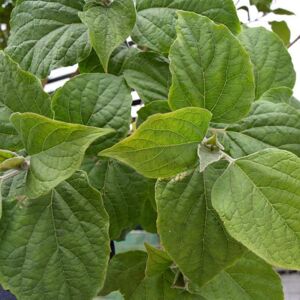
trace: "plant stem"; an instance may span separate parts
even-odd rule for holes
[[[293,46],[296,42],[300,40],[300,35],[293,41],[292,41],[288,47],[289,48]]]

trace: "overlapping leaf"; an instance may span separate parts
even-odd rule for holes
[[[252,28],[246,29],[241,33],[239,37],[242,43],[246,48],[250,55],[252,63],[254,64],[254,69],[256,84],[256,100],[265,92],[271,88],[285,86],[293,89],[295,82],[295,73],[290,55],[280,39],[277,35],[261,27],[258,28]]]
[[[198,108],[184,108],[174,112],[163,114],[157,114],[148,118],[135,132],[134,134],[110,148],[101,152],[100,155],[111,157],[119,160],[130,165],[138,172],[147,177],[153,178],[173,176],[193,166],[197,160],[197,149],[198,145],[203,139],[206,133],[211,116],[210,112],[204,109]]]
[[[111,2],[107,6],[102,3],[95,3],[86,7],[85,11],[79,14],[82,21],[88,26],[91,43],[97,54],[101,62],[105,72],[107,72],[109,59],[112,53],[130,34],[135,24],[136,18],[136,13],[133,1],[131,0],[116,0]]]
[[[218,23],[224,24],[234,33],[238,33],[240,30],[240,25],[234,5],[232,0],[192,0],[188,1],[182,0],[137,0],[137,23],[134,29],[132,36],[135,42],[142,46],[144,46],[159,52],[163,52],[167,53],[176,36],[175,27],[177,10],[190,11],[206,16]]]
[[[148,179],[137,173],[131,168],[114,160],[96,160],[90,159],[85,161],[82,168],[87,171],[91,182],[101,193],[103,198],[106,209],[110,217],[110,233],[111,239],[119,239],[123,231],[131,229],[138,225],[142,225],[143,229],[152,232],[156,232],[156,224],[155,189],[156,180]]]
[[[42,78],[44,78],[54,69],[59,67],[72,65],[85,58],[89,53],[91,49],[88,38],[88,34],[86,26],[80,22],[78,14],[83,8],[84,0],[71,1],[69,0],[20,0],[12,13],[11,22],[11,35],[9,41],[8,47],[6,51],[11,55],[13,59],[20,63],[22,68],[29,71]]]
[[[249,249],[268,262],[273,265],[291,269],[300,269],[299,249],[300,245],[300,223],[299,219],[300,205],[300,159],[292,153],[275,149],[267,149],[235,161],[216,182],[212,191],[212,203],[222,220],[230,235],[242,243]]]
[[[171,180],[159,181],[157,185],[156,193],[156,197],[158,213],[158,231],[160,235],[163,246],[183,273],[194,283],[200,286],[206,283],[236,260],[243,254],[244,250],[242,246],[228,235],[221,221],[211,205],[211,201],[210,194],[212,186],[216,180],[224,171],[227,165],[222,163],[212,165],[201,174],[198,167],[194,170],[181,174]]]
[[[77,172],[71,178],[61,183],[48,194],[34,200],[20,200],[15,191],[19,188],[22,183],[24,175],[20,174],[5,185],[2,189],[4,199],[3,204],[3,217],[0,223],[0,234],[1,238],[0,253],[1,268],[0,273],[1,282],[5,288],[10,290],[20,299],[28,300],[43,299],[47,300],[58,299],[89,299],[96,295],[104,282],[109,256],[108,217],[103,205],[99,192],[89,186],[86,176],[83,172]]]
[[[11,120],[21,137],[26,150],[30,157],[30,169],[27,178],[27,195],[31,198],[36,198],[47,193],[58,184],[72,175],[80,166],[86,150],[92,142],[103,135],[111,133],[112,129],[102,129],[98,128],[72,124],[56,121],[31,113],[16,113],[12,115]]]
[[[89,149],[89,153],[96,153],[103,149],[111,146],[124,137],[128,133],[131,120],[131,105],[132,99],[130,89],[127,87],[123,78],[107,74],[82,74],[72,79],[56,92],[53,98],[52,107],[55,114],[55,119],[67,122],[102,128],[111,128],[116,130],[109,135],[103,137],[96,141]]]
[[[33,112],[50,117],[52,115],[50,105],[50,100],[48,95],[44,92],[41,84],[38,79],[31,74],[24,71],[7,55],[1,51],[0,54],[0,83],[1,87],[0,92],[0,148],[3,148],[13,150],[17,150],[21,148],[20,138],[9,120],[10,116],[13,112]]]
[[[288,150],[300,156],[300,147],[299,143],[300,137],[300,112],[284,102],[277,104],[265,101],[259,101],[255,102],[249,115],[237,124],[228,126],[223,135],[223,143],[230,155],[236,158],[250,154],[263,149],[276,147],[284,150]]]
[[[177,38],[170,50],[170,67],[172,75],[172,84],[169,96],[170,107],[175,110],[183,107],[192,106],[202,107],[211,111],[213,115],[213,121],[220,123],[232,123],[239,120],[247,114],[254,97],[254,81],[252,65],[249,56],[239,42],[230,32],[225,26],[216,24],[207,18],[190,12],[179,12],[177,24]]]

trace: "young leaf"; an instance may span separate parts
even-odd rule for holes
[[[293,89],[295,82],[295,73],[291,58],[286,48],[278,36],[262,27],[258,28],[252,28],[246,29],[241,33],[239,37],[242,43],[246,48],[250,55],[252,63],[254,64],[254,69],[256,84],[256,100],[265,92],[271,88],[285,86]]]
[[[267,149],[235,161],[216,182],[212,191],[212,203],[222,220],[230,235],[242,243],[249,249],[272,265],[290,269],[300,269],[299,249],[300,245],[300,222],[299,218],[300,208],[300,159],[292,153],[275,149]]]
[[[170,106],[173,110],[189,106],[194,106],[206,108],[213,113],[213,121],[220,123],[232,123],[244,117],[248,112],[254,97],[254,81],[252,65],[249,57],[239,42],[230,32],[225,26],[216,24],[207,18],[194,13],[184,12],[178,12],[177,31],[177,38],[170,50],[170,67],[172,75],[172,84],[169,96],[169,102]]]
[[[53,98],[52,105],[56,120],[73,123],[102,128],[112,128],[116,131],[99,139],[89,148],[88,152],[94,154],[114,144],[122,138],[126,136],[129,131],[129,127],[131,120],[131,107],[132,99],[130,90],[127,86],[123,78],[107,74],[83,74],[73,78],[69,81],[60,89],[56,92]]]
[[[17,156],[16,153],[10,152],[12,151],[4,150],[0,149],[0,163],[1,163],[8,159],[13,158]]]
[[[111,239],[119,239],[124,230],[133,229],[136,225],[141,225],[144,230],[155,233],[156,227],[155,194],[155,185],[156,181],[151,179],[146,178],[136,172],[131,168],[114,160],[92,160],[91,164],[86,158],[85,164],[81,167],[88,173],[91,182],[101,193],[104,201],[105,207],[110,217],[110,235]]]
[[[144,176],[152,178],[165,177],[169,177],[177,174],[193,166],[197,159],[197,149],[198,145],[203,139],[207,131],[209,122],[211,118],[211,113],[204,109],[198,108],[185,108],[171,113],[159,114],[150,117],[138,128],[134,134],[110,148],[102,151],[99,155],[115,158],[131,166]]]
[[[240,23],[232,0],[213,0],[209,1],[203,0],[189,0],[188,2],[185,0],[137,0],[137,23],[132,34],[132,39],[140,45],[166,54],[176,37],[175,25],[176,21],[176,10],[191,11],[206,16],[216,22],[224,24],[235,34],[240,31]]]
[[[78,13],[81,19],[89,28],[89,32],[91,43],[97,54],[100,60],[105,72],[107,72],[109,59],[112,53],[130,34],[136,22],[136,13],[133,0],[115,0],[110,2],[110,4],[104,5],[100,3],[91,5],[87,5],[85,12]]]
[[[165,272],[173,263],[172,259],[169,256],[165,251],[156,248],[150,245],[145,243],[146,251],[147,249],[148,256],[145,274],[150,277],[153,276],[165,273]]]
[[[153,101],[146,105],[141,108],[137,113],[138,114],[137,125],[138,127],[151,116],[155,114],[162,113],[166,113],[171,112],[171,110],[169,106],[168,101],[164,100],[155,100],[157,101]]]
[[[20,63],[22,68],[29,71],[42,78],[44,78],[54,69],[59,67],[72,65],[85,58],[89,53],[91,49],[88,39],[87,27],[79,21],[78,13],[82,10],[84,4],[84,0],[71,1],[67,0],[20,0],[12,12],[11,21],[11,34],[6,52],[11,55],[13,59]]]
[[[266,263],[261,259],[253,254],[248,252],[232,266],[221,272],[210,282],[197,291],[207,300],[224,300],[224,295],[226,295],[226,299],[235,300],[283,300],[284,298],[280,278],[277,273],[273,270],[271,266]]]
[[[30,157],[30,169],[27,178],[26,188],[28,197],[35,198],[47,193],[58,184],[72,175],[76,170],[80,168],[81,163],[86,150],[92,142],[103,135],[111,133],[112,129],[103,129],[72,124],[57,121],[32,113],[16,113],[12,115],[11,120],[20,135],[25,148]]]
[[[258,151],[268,148],[276,147],[284,150],[288,150],[300,156],[300,147],[299,143],[300,137],[300,112],[289,105],[284,103],[277,104],[264,101],[259,101],[255,102],[249,115],[244,119],[238,123],[227,127],[223,136],[223,143],[227,151],[231,156],[236,158],[251,154]]]
[[[1,283],[20,299],[90,299],[94,296],[102,286],[104,281],[110,252],[108,230],[108,217],[103,205],[99,192],[89,186],[86,176],[83,172],[77,172],[69,179],[61,183],[48,194],[34,200],[24,200],[23,204],[10,194],[10,190],[15,188],[16,178],[6,183],[3,205],[3,215],[0,225],[1,242],[0,247],[0,259],[1,263],[0,276]]]
[[[6,161],[0,162],[0,172],[9,170],[13,169],[17,169],[21,167],[24,163],[25,161],[24,157],[17,156],[12,158],[11,158],[4,160]]]
[[[279,21],[281,22],[275,21],[269,22],[270,26],[271,24],[272,31],[278,35],[286,46],[288,46],[290,43],[291,33],[289,28],[286,22],[284,21]]]
[[[156,188],[156,196],[158,215],[158,230],[163,245],[167,252],[186,277],[196,284],[200,286],[206,283],[224,269],[230,265],[243,254],[244,250],[242,246],[228,235],[221,221],[211,205],[210,193],[214,182],[224,171],[227,165],[222,162],[210,166],[201,174],[198,167],[194,170],[179,175],[171,180],[159,181]]]
[[[106,295],[114,291],[118,290],[124,295],[126,300],[130,299],[135,290],[143,279],[145,275],[146,262],[147,258],[147,254],[142,251],[131,251],[120,254],[118,254],[112,258],[109,264],[108,270],[104,287],[100,293],[102,295]]]
[[[3,148],[13,150],[19,150],[21,147],[21,143],[16,131],[9,120],[10,116],[13,112],[35,112],[49,117],[52,116],[50,105],[50,98],[43,90],[41,83],[36,77],[29,73],[22,70],[8,55],[1,51],[0,52],[0,83],[1,87],[0,94],[0,147]]]
[[[162,57],[157,54],[149,52],[141,52],[127,60],[127,61],[124,67],[124,75],[125,79],[129,86],[136,90],[139,95],[145,104],[150,102],[161,99],[168,99],[168,95],[171,78],[171,75],[169,69],[169,64],[166,59]]]

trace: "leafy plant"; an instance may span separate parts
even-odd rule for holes
[[[281,283],[274,267],[300,270],[300,104],[293,96],[295,73],[286,45],[277,35],[265,29],[241,26],[232,0],[195,1],[117,0],[18,0],[11,16],[11,33],[7,48],[0,53],[0,174],[1,178],[0,225],[0,283],[20,300],[95,299],[200,299],[212,300],[269,299],[283,299]],[[129,231],[138,227],[158,235],[160,242],[159,248],[146,244],[146,249],[114,254],[114,241],[122,240]],[[51,96],[45,93],[41,83],[54,68],[79,63],[79,73]],[[135,121],[131,119],[132,89],[139,94],[144,104]],[[270,1],[251,1],[262,12],[271,10]]]

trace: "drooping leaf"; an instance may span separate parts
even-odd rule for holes
[[[280,39],[277,35],[261,27],[253,28],[245,29],[239,36],[242,43],[246,48],[250,55],[252,62],[254,65],[254,69],[256,84],[256,100],[265,92],[271,88],[285,86],[293,89],[295,82],[295,73],[290,55]]]
[[[113,51],[108,64],[108,73],[116,75],[120,75],[123,71],[123,68],[127,60],[132,56],[136,55],[140,51],[136,48],[129,48],[126,44],[122,44]],[[84,60],[79,63],[80,73],[105,73],[105,72],[100,62],[99,58],[93,49],[89,56]]]
[[[86,10],[79,14],[82,21],[86,24],[89,29],[89,32],[91,43],[97,54],[100,60],[105,72],[107,72],[109,59],[112,53],[130,34],[136,22],[136,13],[133,0],[116,0],[107,5],[100,3],[92,5],[87,5]]]
[[[134,134],[110,148],[101,152],[100,155],[111,157],[119,160],[130,165],[138,172],[147,177],[155,178],[162,177],[169,177],[177,174],[193,166],[197,159],[197,149],[198,145],[203,139],[206,133],[211,116],[210,112],[204,109],[198,108],[184,108],[174,112],[163,114],[157,114],[150,117],[136,130]]]
[[[3,148],[13,150],[19,150],[21,146],[20,138],[9,120],[10,116],[13,112],[35,112],[49,117],[52,115],[50,105],[50,100],[48,95],[44,92],[41,84],[38,79],[29,73],[24,71],[7,55],[4,52],[0,51],[0,87],[1,85],[0,94],[0,148]]]
[[[284,21],[273,21],[268,23],[271,25],[272,31],[278,35],[286,46],[288,46],[290,43],[291,33],[289,28],[286,22]]]
[[[253,104],[251,112],[247,117],[238,123],[227,127],[223,135],[223,143],[227,151],[231,156],[236,158],[248,155],[261,150],[274,147],[290,151],[300,156],[300,147],[299,143],[300,137],[300,112],[289,105],[285,103],[278,103],[278,104],[265,101],[258,101]]]
[[[53,120],[33,113],[14,113],[11,118],[13,124],[20,135],[25,148],[30,157],[30,169],[27,178],[26,188],[28,197],[35,198],[47,193],[58,184],[72,175],[80,166],[86,150],[92,142],[103,135],[111,133],[112,129],[103,129],[74,124],[71,124]]]
[[[136,90],[141,99],[146,103],[157,100],[168,99],[168,95],[171,78],[171,75],[169,69],[169,64],[166,59],[162,57],[157,54],[149,52],[141,52],[127,60],[127,61],[124,67],[124,75],[125,79],[130,87]]]
[[[145,275],[145,270],[146,266],[147,256],[146,252],[140,251],[132,251],[123,253],[117,255],[112,258],[109,264],[108,270],[104,287],[100,294],[102,295],[106,295],[114,291],[118,290],[124,295],[126,300],[130,299],[135,290],[143,279]]]
[[[162,113],[166,113],[171,112],[171,110],[169,106],[168,101],[164,100],[156,100],[158,101],[153,101],[141,108],[138,112],[137,126],[140,126],[143,122],[147,120],[147,118],[155,114]]]
[[[91,48],[88,39],[88,34],[86,26],[79,19],[78,14],[83,8],[84,0],[71,1],[69,0],[20,0],[12,12],[11,23],[11,35],[9,41],[8,47],[6,51],[11,55],[13,59],[20,63],[22,68],[31,72],[39,77],[44,78],[55,68],[72,65],[85,58],[89,53]]]
[[[168,269],[173,263],[173,262],[167,253],[164,251],[154,247],[148,244],[145,244],[147,250],[148,256],[145,274],[150,277],[153,276],[165,273]]]
[[[83,74],[73,78],[69,81],[60,89],[55,94],[52,103],[52,108],[55,114],[54,118],[61,121],[102,128],[111,128],[116,131],[99,139],[89,148],[88,152],[94,154],[114,144],[122,138],[126,136],[129,131],[129,127],[131,120],[131,107],[132,99],[130,90],[127,86],[123,78],[108,74]]]
[[[125,230],[133,229],[135,226],[140,225],[146,230],[150,232],[156,232],[156,225],[155,196],[155,185],[156,181],[151,179],[146,178],[136,172],[131,168],[114,160],[100,160],[96,161],[92,159],[90,162],[88,161],[82,166],[88,173],[91,183],[100,190],[103,198],[106,209],[110,217],[110,233],[111,239],[119,239],[121,233]]]
[[[299,232],[300,224],[299,218],[300,206],[300,159],[292,153],[276,149],[267,149],[235,161],[216,182],[212,191],[212,203],[222,220],[230,235],[245,245],[246,247],[272,265],[292,269],[300,269],[300,260],[299,256],[300,238]]]
[[[48,194],[34,200],[20,200],[12,194],[16,184],[25,176],[20,173],[19,178],[15,177],[5,184],[3,207],[3,215],[0,225],[1,242],[0,247],[0,260],[1,264],[0,277],[1,283],[5,288],[10,290],[20,299],[28,300],[43,299],[47,300],[58,299],[89,299],[96,295],[98,291],[103,285],[109,257],[108,217],[103,205],[99,192],[89,186],[86,176],[83,172],[77,172],[71,178],[61,183]]]
[[[254,82],[252,66],[248,55],[239,42],[224,25],[217,25],[207,18],[190,12],[179,12],[177,24],[177,38],[170,50],[170,67],[172,75],[172,84],[169,96],[169,102],[170,106],[173,110],[189,106],[194,106],[206,108],[213,113],[213,121],[220,123],[231,123],[240,119],[246,115],[254,98]]]
[[[132,34],[132,37],[135,42],[141,46],[147,47],[159,52],[167,53],[176,36],[175,26],[176,20],[176,11],[179,10],[194,12],[208,17],[218,23],[224,24],[235,34],[240,31],[240,25],[234,5],[231,0],[213,0],[209,1],[205,0],[192,0],[188,1],[182,0],[137,0],[137,23]]]
[[[200,295],[204,296],[205,299],[210,300],[224,300],[224,295],[226,295],[226,299],[235,300],[284,300],[280,278],[272,268],[271,266],[266,263],[261,259],[253,254],[248,252],[232,266],[221,272],[207,284],[199,290]]]
[[[231,264],[243,254],[244,248],[229,236],[217,214],[212,207],[210,194],[213,184],[216,180],[224,171],[227,165],[222,162],[210,166],[201,174],[198,167],[194,170],[181,174],[170,180],[158,181],[156,189],[156,196],[158,215],[158,231],[160,235],[162,243],[167,252],[186,277],[200,286],[210,280],[220,272]]]

